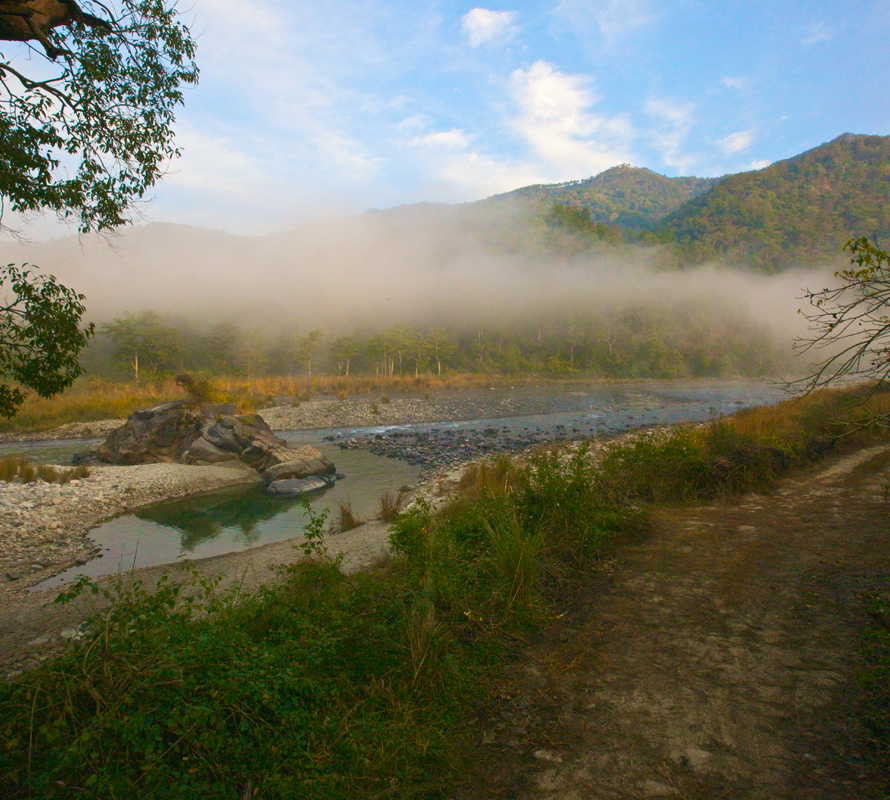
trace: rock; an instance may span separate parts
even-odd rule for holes
[[[189,448],[183,456],[187,463],[200,464],[207,464],[218,463],[232,460],[235,454],[231,452],[226,452],[216,445],[202,437],[194,442]]]
[[[184,401],[163,404],[134,412],[124,425],[112,431],[104,441],[91,450],[76,455],[73,461],[78,464],[91,463],[103,463],[123,465],[180,460],[182,453],[199,435],[205,418],[200,409]]]
[[[289,465],[266,477],[267,481],[291,478],[303,478],[315,474],[332,472],[334,468],[315,448],[307,447],[292,450],[283,439],[276,436],[258,414],[233,414],[234,407],[226,405],[198,405],[184,401],[178,401],[136,411],[124,425],[112,432],[102,444],[76,457],[76,463],[101,463],[125,465],[158,462],[176,462],[199,465],[239,460],[260,472],[284,464]]]
[[[297,497],[315,491],[328,488],[333,485],[334,481],[333,477],[323,476],[314,476],[314,477],[299,479],[289,479],[272,481],[267,488],[268,493],[276,496],[289,497]]]
[[[293,478],[302,478],[312,475],[333,473],[335,469],[333,464],[323,457],[315,447],[305,446],[298,449],[288,451],[289,458],[276,464],[270,466],[262,472],[262,477],[269,482]]]
[[[694,772],[699,772],[705,771],[711,759],[711,753],[698,747],[688,747],[685,751],[682,758]]]

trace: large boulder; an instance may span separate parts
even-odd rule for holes
[[[206,417],[199,407],[181,401],[163,404],[134,412],[124,425],[112,431],[104,441],[85,453],[79,453],[75,458],[75,463],[101,463],[125,465],[158,462],[180,461],[184,450],[200,436]]]
[[[136,411],[123,426],[111,432],[104,442],[75,457],[75,463],[112,464],[128,465],[157,462],[176,462],[196,465],[241,462],[261,472],[267,484],[281,480],[304,479],[317,475],[330,476],[335,468],[317,449],[310,446],[290,448],[284,440],[276,436],[261,417],[255,414],[236,414],[231,406],[203,406],[181,400]]]

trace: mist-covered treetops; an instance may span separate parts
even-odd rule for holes
[[[852,238],[866,234],[880,243],[890,232],[890,137],[843,134],[830,142],[766,168],[717,178],[667,177],[644,168],[620,165],[588,178],[556,184],[528,186],[468,204],[418,203],[351,216],[304,222],[279,233],[262,236],[238,236],[221,231],[161,223],[130,229],[114,243],[122,269],[144,266],[156,271],[160,261],[194,250],[199,262],[203,253],[220,249],[218,272],[224,272],[229,253],[239,251],[262,260],[252,269],[267,272],[290,260],[287,271],[344,265],[344,278],[357,275],[369,263],[385,274],[448,269],[479,257],[505,257],[546,272],[556,263],[592,254],[600,258],[605,251],[627,263],[649,262],[659,269],[680,269],[706,262],[772,274],[794,268],[844,267],[843,245]],[[42,263],[78,262],[79,241],[40,247]],[[90,259],[104,261],[105,242],[91,248]],[[96,292],[86,291],[92,306]]]

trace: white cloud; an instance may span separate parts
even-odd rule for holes
[[[424,114],[415,114],[401,120],[396,124],[396,128],[401,132],[408,132],[424,130],[429,127],[432,121],[430,117]]]
[[[723,76],[720,82],[724,88],[738,90],[740,91],[748,88],[749,82],[747,78],[736,76]]]
[[[767,160],[755,160],[749,163],[749,168],[755,170],[763,169],[771,164],[771,162]]]
[[[809,26],[805,35],[801,40],[803,45],[812,45],[831,40],[834,36],[834,33],[824,21],[818,21]]]
[[[177,127],[177,143],[182,151],[182,157],[169,165],[165,183],[199,192],[227,196],[231,198],[246,196],[262,187],[270,176],[266,171],[263,164],[252,155],[237,146],[229,136],[203,132],[191,125],[183,124]]]
[[[692,128],[695,108],[693,104],[680,102],[664,98],[650,98],[645,105],[646,113],[656,119],[656,127],[649,135],[661,155],[663,162],[668,166],[681,171],[687,171],[696,160],[695,156],[682,152],[686,140]]]
[[[515,21],[516,17],[515,11],[495,11],[483,8],[474,8],[462,17],[461,25],[463,32],[471,47],[478,47],[484,44],[507,39],[514,35],[516,31]]]
[[[753,141],[754,133],[752,130],[734,132],[717,141],[718,146],[727,154],[734,154],[748,149]]]
[[[635,30],[653,22],[657,17],[652,8],[650,0],[599,0],[595,3],[585,0],[559,0],[553,12],[557,19],[568,25],[579,37],[587,38],[596,33],[607,45],[611,45]]]
[[[519,138],[520,150],[514,155],[493,156],[474,147],[472,134],[459,128],[429,132],[425,118],[400,127],[415,135],[406,142],[416,148],[428,172],[455,195],[455,199],[473,199],[531,184],[555,182],[592,175],[620,163],[632,161],[628,145],[636,133],[625,116],[611,116],[595,113],[594,108],[599,99],[588,76],[563,73],[546,61],[537,61],[526,69],[517,69],[511,74],[509,83],[510,101],[503,122]]]
[[[512,161],[493,158],[477,152],[468,151],[448,157],[440,163],[436,172],[438,178],[458,189],[462,199],[476,199],[494,194],[511,190],[521,186],[547,182],[553,179],[537,165],[522,160]]]
[[[512,128],[527,141],[535,155],[547,166],[557,180],[594,174],[616,164],[629,161],[629,142],[634,136],[633,127],[625,116],[609,117],[593,113],[591,109],[599,100],[588,76],[562,73],[546,61],[537,61],[529,69],[517,69],[511,75],[510,88],[520,114],[512,120]]]
[[[319,153],[329,161],[339,167],[344,176],[355,181],[366,181],[378,174],[383,159],[369,154],[361,143],[344,133],[330,130],[321,130],[317,136],[314,143]]]
[[[448,130],[429,133],[415,137],[409,141],[410,145],[417,147],[451,150],[464,150],[469,146],[470,138],[463,130],[455,128]]]

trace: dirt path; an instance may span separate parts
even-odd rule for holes
[[[864,617],[861,596],[890,574],[890,448],[871,448],[785,482],[770,497],[750,496],[723,505],[670,511],[658,517],[655,531],[645,541],[623,547],[615,564],[605,568],[568,615],[520,655],[504,683],[498,716],[484,720],[478,770],[459,797],[582,800],[624,800],[661,797],[694,800],[866,800],[889,797],[886,776],[875,775],[864,755],[864,734],[856,722],[858,647]]]

